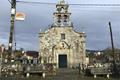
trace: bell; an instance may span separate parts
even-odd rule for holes
[[[64,15],[64,22],[67,22],[67,15]]]
[[[61,17],[61,15],[58,15],[59,20]]]
[[[58,22],[59,23],[62,21],[59,19]]]
[[[66,18],[64,21],[65,22],[67,22]]]

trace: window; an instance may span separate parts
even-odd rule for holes
[[[65,34],[63,33],[61,33],[61,39],[65,39]]]

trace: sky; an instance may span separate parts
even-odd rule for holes
[[[114,41],[114,45],[116,48],[120,48],[120,42],[119,44],[120,36],[120,6],[114,7],[113,6],[105,7],[86,6],[76,6],[70,5],[69,10],[72,14],[71,17],[71,21],[72,21],[74,25],[74,29],[79,32],[83,32],[83,30],[86,34],[86,48],[88,49],[97,50],[101,50],[111,46],[109,29],[108,22],[111,21],[113,31]],[[17,8],[17,12],[24,12],[26,15],[25,21],[15,21],[15,40],[17,44],[17,49],[22,48],[23,48],[26,50],[39,50],[39,32],[42,31],[42,32],[48,29],[49,27],[53,22],[53,13],[55,10],[55,5],[51,5],[33,4],[17,3],[16,10]],[[7,48],[8,45],[8,41],[10,28],[10,12],[11,6],[8,1],[9,0],[1,0],[0,11],[0,43],[5,44]],[[120,0],[64,0],[70,4],[120,4]],[[59,1],[57,0],[18,0],[21,1],[26,1],[45,2],[56,3]]]

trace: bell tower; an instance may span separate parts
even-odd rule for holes
[[[56,11],[53,13],[54,17],[54,21],[53,26],[56,27],[72,27],[72,22],[71,24],[70,16],[71,14],[68,10],[69,5],[63,0],[58,1],[58,4],[56,6]]]

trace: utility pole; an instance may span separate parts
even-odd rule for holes
[[[112,50],[113,60],[113,73],[114,77],[118,77],[119,74],[118,71],[116,63],[115,54],[114,46],[113,37],[111,25],[111,22],[109,22],[110,35],[111,39]]]
[[[111,25],[111,22],[109,22],[110,33],[111,41],[112,49],[113,59],[115,62],[115,55],[114,46],[113,37]]]
[[[10,23],[11,21],[10,32],[9,37],[8,50],[8,61],[11,60],[12,56],[12,53],[13,41],[14,27],[15,18],[16,10],[16,0],[11,0],[11,19]]]

